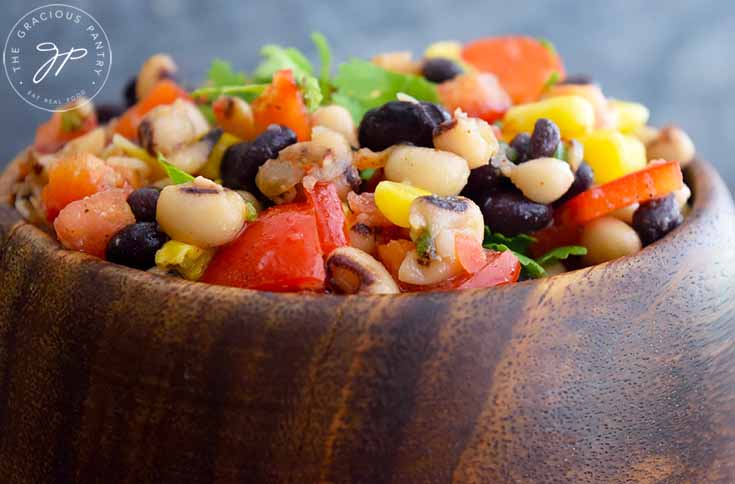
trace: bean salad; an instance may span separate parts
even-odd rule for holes
[[[562,59],[548,40],[522,36],[487,37],[463,44],[449,41],[431,44],[418,59],[409,52],[390,52],[333,66],[328,42],[320,33],[312,34],[319,66],[297,49],[271,45],[262,48],[263,61],[250,73],[238,71],[228,61],[214,60],[201,87],[185,90],[174,59],[162,53],[150,57],[126,86],[119,103],[94,105],[82,97],[39,126],[14,189],[14,205],[29,221],[52,228],[62,247],[163,276],[242,288],[284,292],[312,291],[345,294],[383,294],[489,287],[548,276],[634,254],[683,224],[691,192],[683,181],[682,170],[695,156],[694,144],[684,131],[673,125],[658,129],[648,125],[649,111],[643,104],[611,98],[588,75],[567,75]]]

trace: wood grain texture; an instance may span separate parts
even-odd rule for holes
[[[735,483],[735,212],[726,188],[709,164],[697,161],[688,172],[696,198],[691,217],[673,233],[636,256],[555,277],[487,290],[377,297],[289,295],[252,292],[156,277],[60,249],[53,240],[5,206],[0,209],[0,482],[11,484],[82,483],[640,483]]]

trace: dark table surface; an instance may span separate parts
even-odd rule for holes
[[[111,76],[97,100],[117,101],[126,80],[135,73],[146,56],[159,51],[172,53],[193,85],[200,82],[213,56],[230,60],[243,70],[254,67],[260,46],[269,42],[299,47],[314,56],[308,33],[320,29],[330,40],[337,59],[372,55],[381,51],[410,49],[419,55],[427,44],[438,39],[467,40],[481,36],[506,33],[522,33],[551,39],[564,57],[568,72],[591,73],[609,96],[642,102],[651,108],[653,124],[675,121],[691,134],[701,155],[715,163],[731,188],[735,188],[735,164],[730,159],[735,140],[729,130],[735,128],[732,117],[735,113],[735,64],[730,62],[735,36],[735,3],[716,0],[619,2],[465,0],[461,2],[422,0],[341,0],[337,2],[308,2],[292,0],[253,1],[221,0],[183,2],[175,0],[121,1],[66,1],[93,14],[108,33],[113,53]],[[48,115],[22,102],[4,79],[0,81],[2,129],[0,136],[0,160],[7,160],[32,140],[36,125]],[[47,2],[5,1],[0,29],[4,36],[18,18],[34,7]]]

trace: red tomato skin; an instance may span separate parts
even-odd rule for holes
[[[262,133],[272,124],[277,124],[285,126],[293,130],[297,136],[298,141],[309,141],[311,132],[311,125],[307,109],[292,72],[288,70],[282,70],[274,73],[271,85],[251,103],[255,123],[256,135]]]
[[[441,103],[451,112],[459,108],[471,117],[478,117],[491,124],[501,118],[512,105],[511,99],[504,89],[491,74],[482,74],[471,73],[458,76],[453,79],[440,84],[438,90]]]
[[[486,263],[481,269],[473,274],[466,273],[455,276],[434,285],[426,286],[402,285],[403,289],[410,292],[444,291],[460,289],[474,289],[487,288],[516,282],[520,275],[521,267],[517,257],[510,251],[499,252],[493,251],[485,251]]]
[[[480,270],[476,273],[471,275],[461,283],[455,286],[456,289],[466,289],[487,288],[510,283],[517,281],[519,277],[521,268],[520,263],[515,255],[508,250],[503,252],[488,252],[487,257],[488,263]]]
[[[313,208],[307,204],[288,204],[271,208],[265,212],[255,221],[247,225],[238,239],[220,249],[211,262],[202,278],[202,282],[235,287],[278,292],[301,291],[322,291],[324,287],[325,274],[322,250],[319,241],[319,234]]]
[[[458,234],[455,238],[455,250],[457,258],[464,270],[469,274],[473,274],[479,271],[486,265],[487,261],[486,255],[481,243],[469,236],[464,234]]]
[[[479,39],[465,45],[461,54],[463,59],[480,71],[493,73],[511,97],[514,104],[521,104],[537,100],[542,93],[544,85],[553,72],[557,72],[563,80],[565,76],[565,69],[560,57],[545,46],[538,39],[524,36],[506,36]]]
[[[321,248],[325,256],[330,254],[334,249],[348,245],[348,235],[346,225],[345,215],[341,201],[333,184],[320,182],[315,185],[312,190],[306,190],[306,195],[308,203],[312,205],[314,210],[319,234]]]

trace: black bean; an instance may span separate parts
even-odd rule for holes
[[[286,147],[297,142],[297,138],[294,132],[285,126],[271,125],[253,141],[237,143],[229,147],[224,153],[221,165],[221,173],[223,185],[229,188],[248,190],[257,197],[260,193],[255,183],[255,177],[259,169],[267,160],[277,158],[279,152]]]
[[[673,193],[665,197],[643,202],[633,215],[633,227],[640,237],[644,245],[648,245],[660,239],[677,227],[683,223],[683,217],[681,211]]]
[[[594,173],[590,165],[586,162],[582,160],[576,171],[574,181],[566,193],[558,200],[554,203],[555,207],[560,205],[577,195],[587,190],[593,186],[594,182]]]
[[[130,107],[137,103],[138,99],[137,100],[136,89],[137,77],[133,77],[127,81],[124,87],[123,93],[123,97],[126,107]]]
[[[392,101],[366,112],[359,126],[359,141],[361,146],[376,151],[380,151],[397,144],[406,143],[426,147],[433,147],[433,137],[434,129],[451,118],[448,112],[438,105],[424,102],[420,103],[401,101]]]
[[[541,118],[536,121],[533,132],[530,139],[530,146],[529,159],[534,159],[544,157],[553,157],[561,140],[560,131],[557,125],[551,120],[545,118]]]
[[[463,72],[462,68],[455,62],[447,58],[432,58],[427,60],[423,63],[422,70],[422,75],[428,80],[435,83],[441,83],[450,80],[459,75]]]
[[[104,124],[108,123],[112,119],[118,117],[124,113],[126,109],[124,106],[117,104],[106,103],[102,104],[98,104],[95,106],[96,110],[97,119],[100,124]]]
[[[136,218],[137,222],[156,222],[156,211],[159,194],[159,190],[155,188],[141,188],[132,192],[127,198],[127,202]]]
[[[471,170],[467,183],[462,191],[462,195],[467,197],[475,201],[478,199],[483,199],[485,193],[501,187],[509,185],[509,180],[501,174],[500,169],[492,164],[488,164]]]
[[[526,133],[518,133],[511,141],[509,146],[515,151],[515,159],[510,160],[518,164],[528,161],[531,149],[531,136]]]
[[[106,252],[106,259],[111,262],[134,268],[145,270],[155,266],[155,254],[170,238],[160,230],[158,224],[151,222],[140,222],[127,226],[114,235],[107,245]]]
[[[592,84],[593,80],[591,76],[586,74],[576,74],[568,76],[563,80],[558,83],[560,84],[579,85]]]
[[[480,205],[485,223],[492,230],[509,236],[513,236],[522,233],[530,233],[544,228],[550,224],[553,218],[553,210],[551,206],[533,202],[524,197],[518,190],[506,188],[486,193]]]

